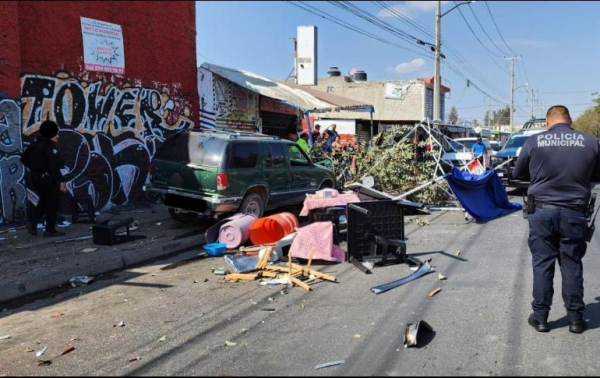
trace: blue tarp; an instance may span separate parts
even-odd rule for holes
[[[480,175],[473,174],[453,168],[452,172],[445,177],[451,189],[465,210],[478,222],[484,222],[503,215],[522,209],[522,204],[515,202],[509,202],[507,194],[499,178],[494,170],[490,170]]]

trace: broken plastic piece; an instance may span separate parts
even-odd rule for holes
[[[94,280],[94,277],[84,276],[78,276],[70,279],[69,282],[74,287],[78,286],[76,285],[88,284]]]
[[[335,366],[340,365],[345,363],[345,360],[337,360],[339,361],[335,361],[319,364],[315,366],[315,369],[320,369]]]
[[[370,268],[365,265],[366,264],[361,262],[353,256],[350,256],[348,261],[364,273],[367,274],[371,274],[371,271],[372,267]]]
[[[446,276],[441,273],[438,274],[438,279],[441,280],[446,280],[447,278]]]
[[[166,338],[166,336],[163,336],[157,341],[161,342],[166,341],[167,336]]]
[[[124,321],[122,321],[117,324],[112,326],[115,327],[124,327],[125,325]]]
[[[11,338],[11,336],[9,335],[2,335],[4,336],[0,336],[0,340],[6,340]]]
[[[41,350],[36,353],[36,357],[41,357],[45,353],[48,348],[47,346],[45,347]]]
[[[224,256],[224,260],[235,273],[243,273],[250,272],[256,270],[256,266],[259,260],[255,257],[249,257],[241,255],[236,256]]]
[[[421,277],[431,270],[432,268],[429,262],[432,260],[428,260],[421,265],[417,271],[408,276],[398,280],[372,288],[371,287],[371,291],[376,294],[379,294],[402,285],[409,282],[413,280]]]
[[[52,364],[52,361],[50,360],[39,360],[41,361],[37,361],[37,365],[40,366],[46,366]]]
[[[421,333],[426,332],[432,332],[433,330],[431,326],[426,322],[421,320],[414,324],[410,324],[412,323],[407,324],[404,334],[404,347],[406,348],[410,346],[417,346],[417,339],[421,330]]]
[[[236,346],[237,344],[238,343],[227,341],[225,342],[226,346]]]
[[[231,273],[227,270],[222,268],[217,268],[213,270],[213,274],[218,275],[227,275]]]

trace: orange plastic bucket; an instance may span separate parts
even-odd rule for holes
[[[249,238],[253,245],[275,243],[287,235],[295,231],[299,224],[297,219],[292,213],[282,213],[258,219],[250,226],[249,233]]]

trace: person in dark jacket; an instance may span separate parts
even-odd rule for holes
[[[37,194],[37,204],[30,200],[29,220],[28,231],[31,235],[37,235],[37,224],[44,216],[46,224],[43,236],[48,237],[62,236],[65,234],[55,229],[58,212],[58,208],[61,192],[66,192],[66,181],[60,170],[64,166],[64,162],[59,153],[56,145],[59,139],[59,126],[53,121],[44,121],[40,127],[40,135],[26,148],[21,157],[22,164],[28,169],[27,180],[27,186]]]
[[[537,332],[549,332],[547,321],[554,293],[553,282],[556,261],[558,260],[562,277],[562,295],[569,322],[569,331],[573,333],[582,333],[586,328],[586,322],[582,315],[585,311],[582,261],[587,249],[586,238],[588,230],[587,211],[591,195],[592,181],[600,181],[600,146],[597,138],[589,134],[577,131],[571,128],[571,118],[567,108],[559,105],[551,107],[546,114],[547,131],[529,137],[522,148],[512,174],[515,179],[530,180],[528,194],[535,205],[532,213],[528,213],[529,229],[529,245],[532,257],[533,275],[533,312],[527,321]]]

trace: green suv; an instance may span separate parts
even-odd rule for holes
[[[145,187],[150,196],[159,197],[169,209],[171,216],[180,222],[188,222],[197,218],[199,213],[209,217],[217,217],[223,214],[234,212],[246,213],[261,217],[264,211],[283,206],[303,203],[307,193],[312,193],[319,189],[334,186],[334,175],[331,170],[314,164],[296,143],[268,135],[206,130],[208,131],[184,131],[168,137],[152,161],[150,169],[150,184]]]

